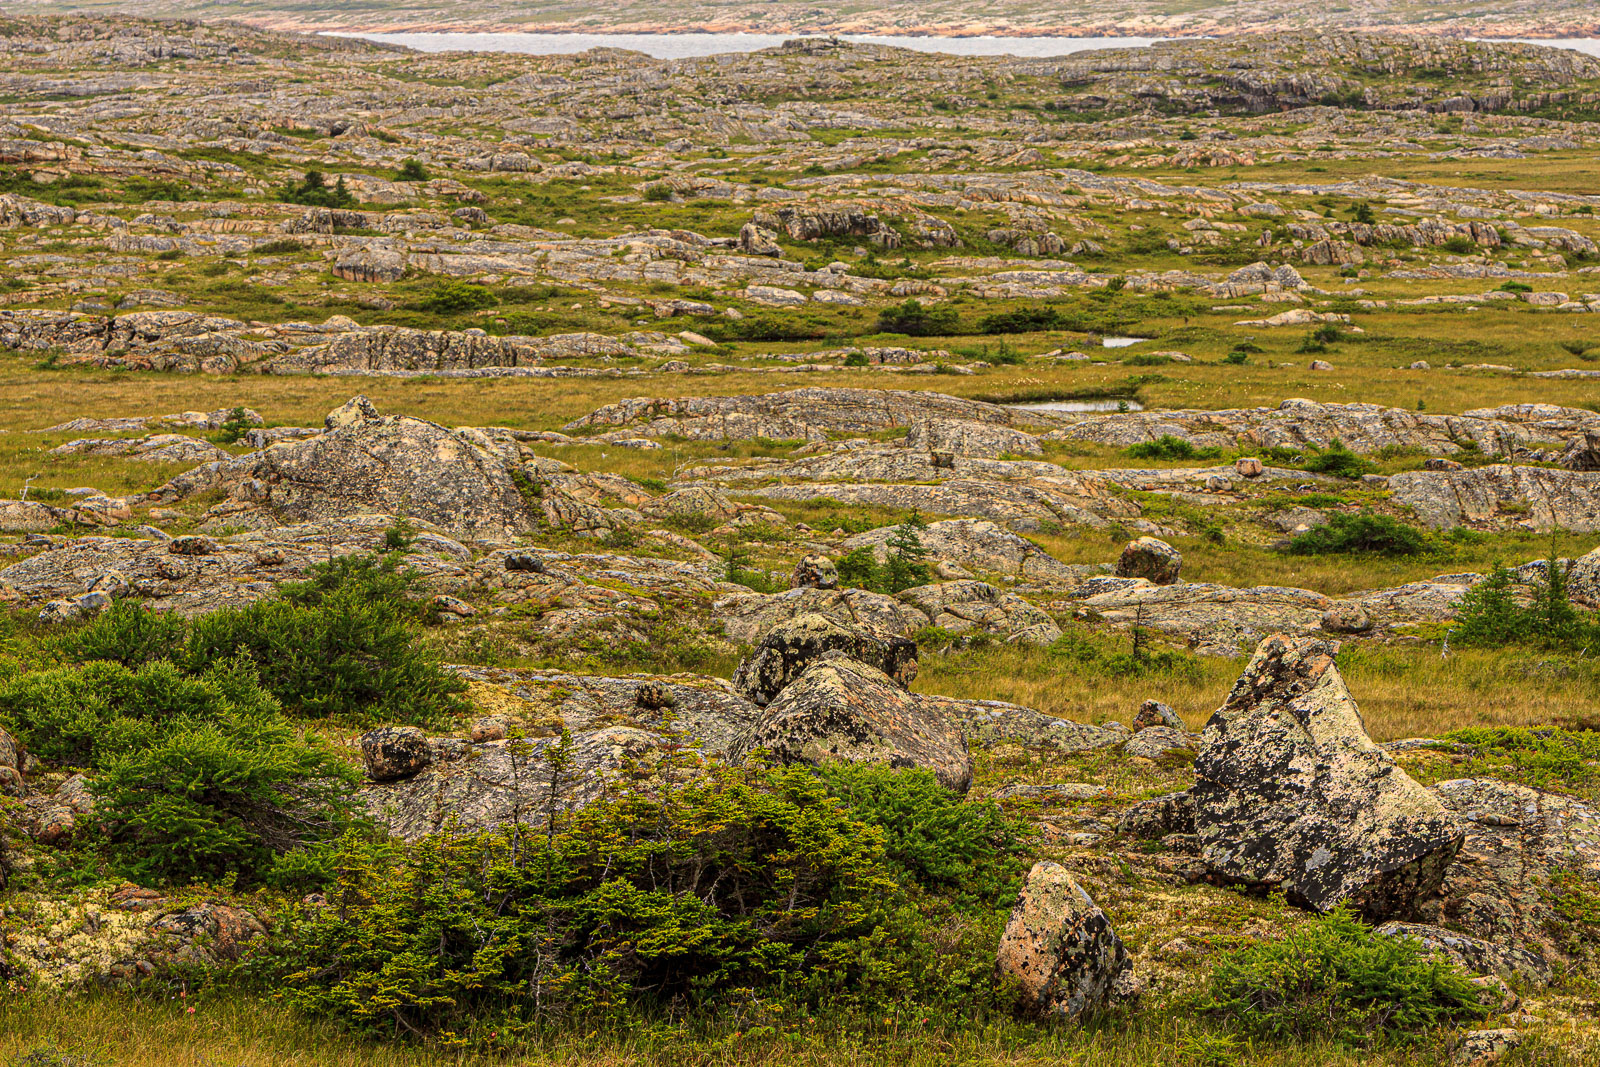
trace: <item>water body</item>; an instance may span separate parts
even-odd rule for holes
[[[1600,39],[1586,38],[1576,39],[1511,39],[1516,43],[1521,43],[1575,50],[1590,56],[1600,58]],[[1475,38],[1472,40],[1487,40],[1502,41],[1505,39],[1479,39]]]
[[[1114,336],[1105,336],[1102,341],[1102,346],[1109,349],[1127,347],[1150,340],[1145,338]]]
[[[1144,410],[1143,404],[1135,401],[1101,400],[1091,401],[1059,401],[1009,405],[1020,410],[1050,411],[1076,413],[1139,411]]]
[[[684,59],[731,53],[747,53],[779,46],[803,35],[789,34],[719,33],[661,34],[627,33],[354,33],[332,34],[406,46],[422,52],[485,51],[545,55],[578,53],[595,48],[615,48],[641,52],[659,59]],[[1009,55],[1034,58],[1055,57],[1089,50],[1147,47],[1160,39],[1134,37],[1100,38],[1036,37],[1032,38],[839,35],[840,39],[854,43],[896,47],[925,52],[969,56]]]

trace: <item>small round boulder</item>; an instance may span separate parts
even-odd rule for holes
[[[391,726],[377,728],[361,736],[360,745],[368,776],[377,782],[392,781],[413,777],[430,765],[433,759],[432,749],[425,734],[415,727]]]
[[[1243,478],[1256,478],[1261,476],[1264,470],[1264,466],[1259,458],[1251,456],[1237,458],[1234,465],[1236,472]]]
[[[488,716],[476,719],[471,725],[470,736],[472,741],[476,743],[483,743],[502,740],[507,737],[509,728],[506,719],[496,716]]]
[[[1322,615],[1321,624],[1323,629],[1332,633],[1349,634],[1362,633],[1372,629],[1373,622],[1369,614],[1363,606],[1353,601],[1334,601]]]
[[[803,588],[834,589],[838,587],[839,577],[835,564],[828,558],[819,554],[808,554],[796,564],[791,577],[791,588]]]
[[[1166,542],[1150,537],[1141,537],[1126,545],[1116,565],[1116,576],[1126,578],[1143,578],[1159,585],[1173,584],[1178,581],[1182,563],[1181,553]]]

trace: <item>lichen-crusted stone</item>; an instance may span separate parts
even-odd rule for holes
[[[819,765],[834,762],[859,763],[930,770],[944,787],[963,793],[971,783],[972,763],[965,738],[953,720],[942,713],[939,704],[906,691],[883,672],[832,650],[779,693],[750,731],[736,741],[729,754],[736,762],[761,749],[780,762]]]
[[[1129,966],[1127,953],[1105,914],[1065,868],[1053,862],[1037,862],[1028,875],[1000,942],[997,955],[998,973],[1018,981],[1032,1012],[1040,1016],[1073,1018],[1108,1004],[1117,980]]]
[[[732,679],[736,690],[758,705],[765,706],[828,651],[839,651],[882,672],[903,689],[917,677],[917,645],[908,638],[846,623],[816,612],[780,623],[767,633],[757,648],[739,664]]]
[[[1473,974],[1493,974],[1538,986],[1547,985],[1552,977],[1552,967],[1543,958],[1519,946],[1498,944],[1441,927],[1416,923],[1393,921],[1380,925],[1374,932],[1381,936],[1412,939],[1426,951],[1448,958]]]
[[[1277,635],[1264,641],[1206,728],[1192,792],[1203,860],[1212,873],[1229,881],[1282,889],[1293,903],[1323,912],[1347,903],[1374,920],[1405,913],[1438,888],[1463,839],[1463,830],[1436,797],[1412,780],[1366,734],[1361,716],[1335,665],[1337,643]]]
[[[910,428],[905,444],[908,449],[961,455],[997,458],[1007,455],[1041,456],[1044,452],[1035,435],[1003,426],[963,419],[930,418],[917,421]]]
[[[1144,701],[1134,718],[1132,726],[1135,733],[1150,727],[1163,726],[1184,730],[1184,722],[1167,704],[1152,699]]]
[[[326,433],[300,442],[280,444],[257,454],[236,473],[234,496],[223,519],[234,525],[254,514],[271,525],[377,512],[414,517],[454,531],[485,536],[499,536],[533,529],[536,519],[513,477],[518,458],[508,454],[497,441],[481,431],[454,430],[411,416],[382,416],[360,396],[329,415]]]
[[[0,795],[20,795],[23,789],[23,780],[20,768],[22,760],[22,751],[15,741],[4,729],[0,727]]]
[[[1168,543],[1152,537],[1140,537],[1125,546],[1116,565],[1116,575],[1126,578],[1144,578],[1158,585],[1170,585],[1178,581],[1182,561],[1181,554]]]
[[[370,730],[359,739],[367,774],[373,781],[382,782],[411,777],[425,769],[433,760],[432,749],[425,734],[415,727],[389,726]]]
[[[1557,905],[1566,884],[1593,892],[1600,886],[1600,809],[1575,798],[1487,778],[1466,778],[1440,782],[1431,789],[1447,809],[1464,821],[1466,839],[1436,896],[1424,902],[1418,913],[1423,922],[1449,926],[1498,945],[1518,946],[1553,964],[1565,960],[1573,944],[1571,934],[1583,928],[1562,914]]]
[[[799,588],[834,589],[838,587],[839,579],[837,568],[833,562],[825,556],[813,553],[805,556],[796,565],[791,576],[791,588]]]

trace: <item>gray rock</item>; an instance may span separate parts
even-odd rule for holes
[[[917,644],[908,638],[842,622],[817,612],[788,620],[773,627],[754,650],[740,662],[733,675],[734,689],[759,706],[767,706],[779,693],[827,653],[835,650],[885,673],[898,687],[907,688],[917,675]]]
[[[1553,969],[1543,958],[1517,946],[1497,944],[1440,927],[1417,923],[1391,921],[1376,928],[1375,932],[1381,936],[1409,938],[1419,943],[1426,951],[1446,957],[1472,974],[1494,974],[1504,978],[1540,987],[1549,984]]]
[[[1182,719],[1168,706],[1156,700],[1145,700],[1133,719],[1132,728],[1136,733],[1150,727],[1163,726],[1181,730],[1186,729]]]
[[[1124,744],[1123,751],[1125,756],[1156,761],[1175,755],[1191,756],[1198,746],[1198,736],[1179,728],[1157,724],[1141,730]]]
[[[1074,1018],[1108,1005],[1118,979],[1129,967],[1127,952],[1104,913],[1064,867],[1049,861],[1036,863],[1028,875],[998,946],[997,972],[1018,982],[1031,1013],[1041,1017]]]
[[[954,722],[941,712],[939,704],[909,693],[879,670],[833,650],[781,691],[749,733],[737,740],[730,755],[737,761],[763,750],[780,762],[819,765],[834,762],[860,763],[929,770],[945,788],[963,793],[971,783],[972,764],[966,741]]]
[[[1203,860],[1212,874],[1230,881],[1283,890],[1293,903],[1324,912],[1347,903],[1373,920],[1408,911],[1439,887],[1465,836],[1461,825],[1434,796],[1411,779],[1367,736],[1358,710],[1334,663],[1338,645],[1315,639],[1292,639],[1280,635],[1264,641],[1206,728],[1192,792]]]
[[[1117,821],[1117,833],[1147,839],[1158,839],[1171,834],[1193,834],[1195,827],[1195,808],[1193,799],[1188,792],[1177,792],[1136,802],[1124,811]]]
[[[1159,585],[1170,585],[1178,581],[1182,563],[1181,554],[1168,543],[1152,537],[1140,537],[1124,547],[1116,566],[1116,575],[1126,578],[1143,578]]]

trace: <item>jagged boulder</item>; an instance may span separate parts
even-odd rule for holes
[[[921,768],[931,771],[942,786],[963,793],[971,783],[972,763],[965,738],[955,722],[941,712],[937,703],[908,692],[880,670],[852,659],[840,651],[830,651],[782,690],[747,734],[737,739],[729,753],[736,762],[763,750],[779,762],[818,765],[836,762],[875,764],[898,768]]]
[[[1116,575],[1125,578],[1144,578],[1158,585],[1169,585],[1178,581],[1182,563],[1181,553],[1168,543],[1152,537],[1141,537],[1125,545],[1116,566]]]
[[[917,646],[912,639],[849,623],[818,613],[811,613],[788,620],[772,627],[755,650],[740,663],[732,679],[736,690],[758,705],[765,706],[827,652],[839,651],[882,672],[903,690],[917,677]]]
[[[905,443],[908,449],[966,456],[997,458],[1007,455],[1041,456],[1044,451],[1035,435],[1008,427],[987,423],[956,419],[931,418],[917,421],[910,428]]]
[[[998,972],[1018,982],[1031,1012],[1039,1016],[1073,1018],[1108,1004],[1129,964],[1127,952],[1105,914],[1064,866],[1048,861],[1035,864],[1026,879],[996,952]]]
[[[1143,702],[1133,721],[1132,728],[1136,733],[1151,727],[1169,727],[1181,730],[1185,728],[1182,720],[1168,705],[1152,699]]]
[[[1359,711],[1335,665],[1337,643],[1278,635],[1263,641],[1226,700],[1205,728],[1192,794],[1202,860],[1214,876],[1229,881],[1283,890],[1293,903],[1324,912],[1347,903],[1373,920],[1410,913],[1420,900],[1438,889],[1464,838],[1460,824],[1438,799],[1404,773],[1367,735]]]

